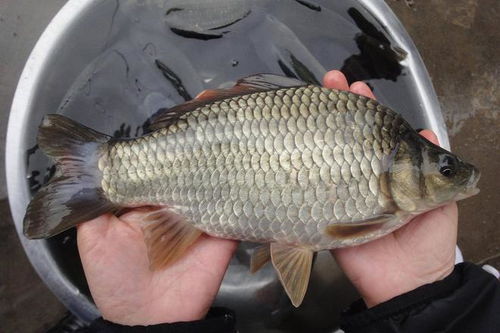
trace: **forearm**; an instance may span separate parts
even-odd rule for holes
[[[463,263],[456,266],[452,273],[443,280],[422,286],[414,290],[368,309],[362,300],[356,302],[342,316],[341,328],[346,332],[426,332],[435,331],[458,332],[489,332],[500,326],[500,282],[492,275],[471,263]]]
[[[102,319],[103,318],[98,319],[91,324],[91,326],[79,331],[81,333],[141,333],[145,332],[152,333],[156,332],[169,333],[190,333],[194,332],[207,333],[236,333],[235,322],[235,317],[233,312],[225,308],[211,308],[207,316],[202,320],[186,322],[167,323],[147,326],[129,326],[116,324]]]

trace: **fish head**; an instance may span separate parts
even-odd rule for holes
[[[430,204],[439,205],[451,201],[455,201],[463,199],[479,193],[477,186],[480,176],[479,170],[471,164],[462,160],[457,156],[431,143],[426,142],[426,146],[422,151],[423,162],[421,166],[421,172],[424,180],[425,194],[425,199]]]
[[[434,144],[416,133],[412,133],[403,138],[397,148],[393,162],[389,170],[389,185],[393,200],[403,210],[415,213],[426,211],[443,205],[450,202],[464,199],[479,193],[477,186],[480,176],[479,170],[471,164],[464,161],[452,153]]]

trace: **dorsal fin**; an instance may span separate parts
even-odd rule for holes
[[[168,126],[177,121],[182,115],[201,107],[216,101],[253,93],[261,91],[274,90],[289,87],[301,86],[307,84],[302,81],[290,78],[272,74],[258,74],[239,79],[233,88],[225,89],[218,89],[202,91],[195,99],[173,107],[169,108],[160,109],[156,114],[152,116],[150,125],[146,131],[154,131]]]
[[[236,86],[243,85],[248,87],[252,87],[257,90],[263,91],[268,90],[279,89],[287,87],[293,87],[302,86],[308,84],[303,81],[297,79],[274,74],[263,73],[249,76],[241,79],[237,81]]]

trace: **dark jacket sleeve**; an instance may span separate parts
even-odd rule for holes
[[[471,263],[462,263],[455,266],[454,271],[443,280],[423,286],[367,310],[363,300],[358,301],[342,314],[341,327],[346,333],[357,332],[455,332],[500,332],[500,282],[491,274]]]
[[[113,323],[100,318],[96,320],[88,327],[77,332],[84,333],[161,333],[232,333],[236,333],[235,324],[235,317],[233,312],[225,308],[212,308],[207,315],[205,319],[197,321],[187,322],[180,322],[147,326],[125,326]]]

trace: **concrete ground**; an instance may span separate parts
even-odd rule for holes
[[[466,260],[474,262],[487,262],[500,268],[500,197],[498,171],[500,167],[500,89],[499,85],[500,65],[500,31],[497,26],[500,19],[500,2],[496,0],[449,0],[443,1],[402,0],[389,2],[391,6],[406,28],[417,47],[427,67],[439,99],[449,132],[452,150],[460,156],[464,157],[478,168],[482,174],[479,184],[480,194],[469,199],[459,202],[459,238],[458,243],[464,254]],[[406,3],[415,3],[410,8]]]
[[[498,171],[500,167],[500,93],[498,79],[500,75],[500,31],[497,24],[500,19],[500,3],[496,0],[388,0],[390,5],[409,32],[422,56],[434,83],[447,122],[453,151],[465,157],[481,170],[480,195],[460,203],[459,244],[467,261],[489,263],[500,269],[500,197]],[[18,241],[9,213],[4,175],[4,144],[9,110],[16,84],[26,59],[40,34],[53,16],[66,0],[5,0],[0,2],[0,186],[0,296],[0,332],[44,332],[64,315],[65,309],[43,284],[31,267]]]

